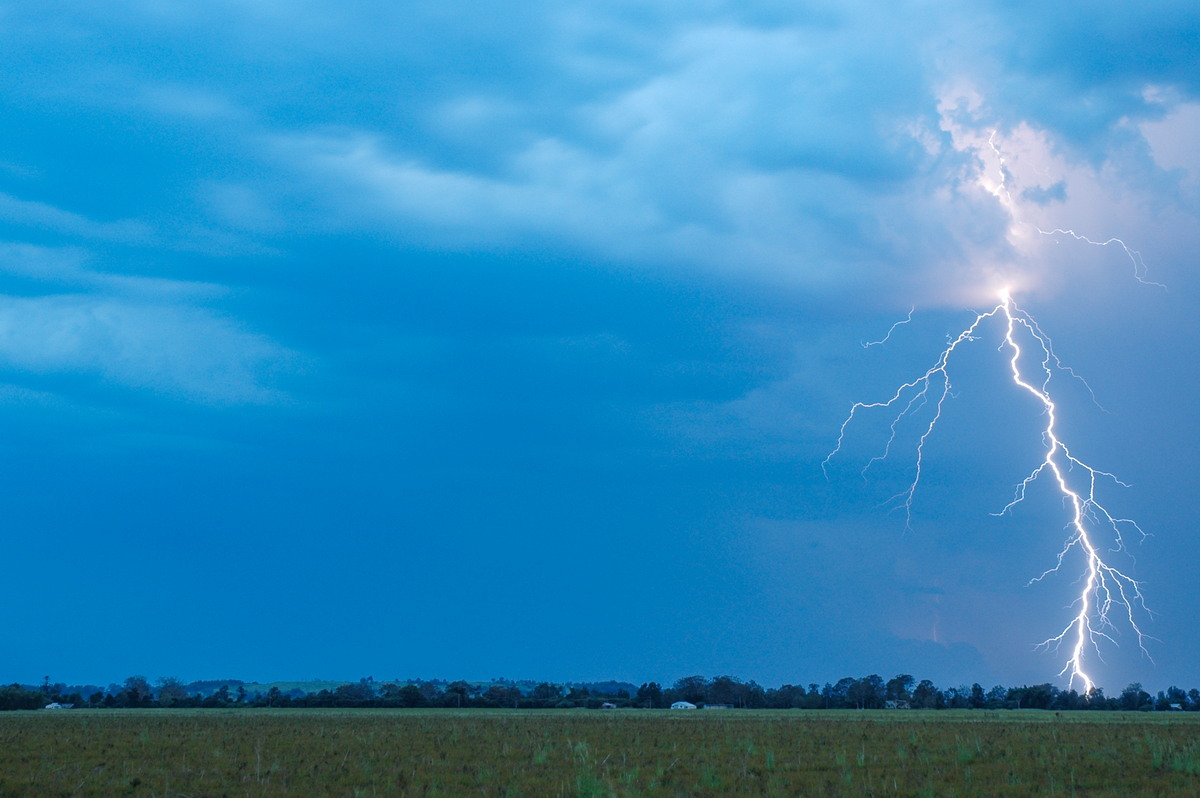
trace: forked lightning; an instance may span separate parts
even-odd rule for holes
[[[1043,476],[1051,479],[1069,509],[1068,537],[1053,566],[1031,581],[1035,582],[1060,571],[1076,555],[1083,560],[1080,591],[1072,606],[1075,613],[1059,633],[1044,640],[1038,647],[1059,649],[1066,644],[1070,652],[1059,675],[1067,675],[1071,688],[1079,681],[1085,693],[1090,693],[1096,684],[1085,668],[1085,658],[1100,654],[1100,643],[1105,640],[1115,644],[1116,618],[1126,622],[1135,635],[1142,652],[1148,654],[1139,618],[1148,613],[1139,582],[1104,561],[1100,549],[1123,550],[1126,532],[1144,533],[1133,520],[1114,516],[1097,499],[1098,484],[1105,482],[1126,486],[1112,474],[1095,468],[1074,456],[1057,431],[1058,408],[1049,391],[1054,374],[1064,372],[1076,376],[1059,361],[1048,337],[1028,313],[1016,305],[1006,288],[996,306],[980,314],[947,345],[930,368],[914,380],[902,384],[889,399],[873,403],[855,402],[841,427],[835,447],[821,464],[824,470],[843,447],[848,427],[862,412],[893,411],[889,435],[880,454],[870,460],[862,471],[890,455],[900,425],[919,408],[932,403],[932,418],[922,429],[916,445],[914,477],[908,487],[888,502],[905,511],[906,527],[911,525],[913,503],[922,477],[926,442],[934,432],[952,388],[949,370],[954,353],[964,344],[977,340],[984,325],[992,321],[1004,328],[999,347],[1008,353],[1013,384],[1042,405],[1045,422],[1041,434],[1043,458],[1017,486],[1012,501],[997,514],[1006,514],[1023,501],[1030,485]],[[1022,365],[1030,359],[1021,345],[1024,340],[1038,366],[1028,370],[1041,376],[1027,376]]]

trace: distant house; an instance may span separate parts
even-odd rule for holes
[[[1180,703],[1171,703],[1168,708],[1172,711],[1182,711],[1184,706]]]
[[[900,699],[898,700],[889,700],[885,701],[884,708],[887,709],[911,709],[909,700]]]
[[[74,707],[74,703],[63,703],[53,702],[43,707],[48,710],[70,709]]]
[[[617,708],[615,704],[610,702],[605,702],[600,705],[600,709],[615,709]]]
[[[686,701],[678,701],[671,704],[671,709],[678,710],[692,710],[697,709],[697,705]]]

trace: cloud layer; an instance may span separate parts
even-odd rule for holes
[[[41,540],[47,528],[74,530],[64,544],[125,575],[122,595],[80,573],[79,595],[106,595],[80,629],[131,608],[182,608],[187,630],[252,606],[280,620],[280,644],[310,639],[296,606],[358,641],[329,653],[288,649],[296,668],[360,668],[399,606],[413,607],[413,650],[379,653],[387,668],[545,668],[546,650],[496,634],[489,664],[445,629],[483,604],[502,617],[544,616],[549,626],[634,635],[626,656],[564,632],[552,677],[679,677],[653,668],[731,668],[770,681],[830,662],[867,663],[875,634],[919,664],[982,662],[1003,678],[1040,678],[1011,655],[1037,612],[1029,598],[990,638],[969,608],[1024,585],[1004,571],[977,592],[953,571],[1013,556],[1021,577],[1045,563],[970,514],[1018,456],[995,419],[952,427],[931,524],[959,530],[913,547],[882,532],[867,491],[848,497],[820,477],[819,464],[849,403],[924,367],[963,307],[989,304],[1006,284],[1036,311],[1122,421],[1064,420],[1113,435],[1112,453],[1147,483],[1146,527],[1186,525],[1169,500],[1194,488],[1180,482],[1194,423],[1164,398],[1194,394],[1194,254],[1199,244],[1200,10],[1193,1],[1107,4],[788,2],[541,3],[222,0],[202,6],[175,0],[0,2],[0,115],[0,406],[8,411],[13,540]],[[131,569],[115,550],[151,551],[174,566],[218,556],[230,578],[217,599],[203,568]],[[977,362],[964,370],[963,406],[1002,389]],[[860,349],[915,305],[919,312],[887,348]],[[245,638],[246,667],[269,669],[277,651]],[[1181,629],[1195,626],[1195,608],[1166,599]],[[889,596],[902,605],[893,624],[873,617]],[[876,610],[838,613],[867,590]],[[1193,648],[1163,658],[1188,674]],[[761,607],[781,608],[787,624],[762,621]],[[12,555],[29,565],[42,555],[32,545]],[[128,656],[164,657],[159,643]],[[150,625],[174,629],[166,609]]]

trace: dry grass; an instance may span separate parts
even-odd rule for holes
[[[754,712],[415,710],[336,711],[330,710],[147,710],[4,713],[0,718],[0,796],[386,796],[618,796],[971,795],[1200,795],[1200,718],[1195,715],[1015,712]]]

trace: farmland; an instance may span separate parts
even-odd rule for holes
[[[920,711],[647,711],[361,710],[123,710],[5,713],[0,719],[0,796],[220,796],[403,795],[426,796],[630,796],[854,794],[901,795],[1200,794],[1200,718],[1191,713]]]

